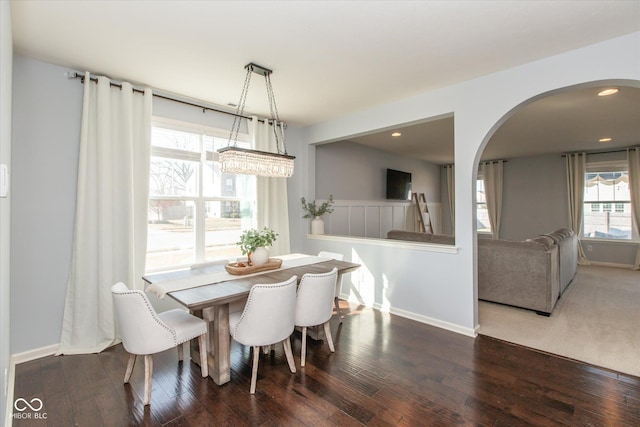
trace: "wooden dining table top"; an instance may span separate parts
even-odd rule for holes
[[[240,276],[236,278],[215,283],[206,283],[206,274],[225,268],[223,265],[214,265],[196,269],[188,269],[162,273],[158,273],[144,276],[143,279],[150,284],[164,281],[195,277],[202,275],[204,280],[202,284],[186,289],[169,292],[169,296],[192,311],[200,310],[214,305],[225,304],[246,297],[253,285],[260,284],[271,284],[285,281],[295,274],[298,278],[298,283],[304,274],[308,273],[313,274],[325,273],[331,271],[334,267],[338,269],[338,274],[344,274],[354,271],[359,268],[360,264],[344,261],[328,259],[320,262],[277,270],[266,271],[256,275],[246,277]]]

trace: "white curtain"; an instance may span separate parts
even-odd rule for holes
[[[578,264],[582,265],[586,265],[590,264],[585,255],[580,239],[583,224],[584,196],[584,180],[586,168],[586,153],[566,154],[566,161],[567,183],[570,227],[575,232],[578,237]]]
[[[454,165],[445,165],[447,184],[449,205],[451,225],[452,235],[455,235],[455,170]]]
[[[152,94],[147,88],[143,94],[134,93],[131,84],[122,83],[122,87],[112,87],[108,78],[99,76],[97,83],[91,81],[89,73],[85,73],[84,92],[78,168],[78,181],[72,255],[66,295],[61,342],[56,354],[74,354],[99,352],[117,342],[110,287],[118,281],[123,281],[131,288],[141,289],[145,263],[149,174]]]
[[[482,176],[484,184],[487,207],[492,233],[492,239],[499,239],[503,193],[503,167],[504,161],[495,161],[482,163]]]
[[[636,228],[640,233],[640,145],[639,147],[627,149],[629,179],[631,202],[633,210],[633,217],[635,222]],[[640,270],[640,244],[636,251],[636,255],[634,267],[635,270]]]
[[[259,231],[266,226],[272,228],[278,235],[277,239],[269,250],[272,255],[282,255],[290,253],[290,243],[287,186],[287,178],[263,177],[258,176],[256,185],[257,203],[257,226]],[[249,135],[252,146],[258,150],[277,153],[277,145],[274,130],[280,133],[281,138],[285,137],[283,125],[270,125],[266,120],[261,122],[254,115],[248,124]]]

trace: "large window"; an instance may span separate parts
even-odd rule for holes
[[[227,145],[228,131],[192,127],[188,125],[156,121],[152,130],[148,234],[146,270],[151,271],[175,268],[212,260],[240,256],[240,251],[236,244],[242,231],[247,228],[255,227],[255,177],[251,176],[221,173],[216,150]],[[247,135],[238,135],[238,146],[248,148]]]
[[[482,177],[478,177],[476,184],[476,195],[477,217],[477,232],[482,233],[491,233],[491,228],[487,206],[486,196],[484,186],[484,182]]]
[[[611,239],[632,240],[634,235],[628,176],[625,163],[616,164],[588,165],[585,177],[583,237],[599,239]]]

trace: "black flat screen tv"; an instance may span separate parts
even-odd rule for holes
[[[386,199],[395,200],[411,200],[411,173],[391,169],[387,169],[386,176]]]

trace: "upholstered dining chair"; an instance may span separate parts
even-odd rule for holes
[[[253,350],[253,360],[250,393],[255,395],[260,348],[282,342],[291,373],[297,372],[291,348],[290,337],[294,329],[294,312],[296,304],[296,292],[297,276],[293,276],[284,282],[272,284],[255,284],[251,289],[244,310],[240,313],[229,313],[229,330],[233,339],[243,345],[252,346]]]
[[[334,295],[334,299],[335,309],[340,323],[342,323],[342,315],[340,311],[339,300],[339,295],[341,291],[342,285],[342,276],[336,282],[336,286]],[[325,251],[321,251],[318,255],[320,257],[333,259],[341,261],[345,260],[344,259],[344,255],[340,253],[337,253]]]
[[[111,290],[115,309],[116,320],[125,350],[129,353],[129,358],[124,379],[124,384],[129,382],[137,356],[144,355],[145,372],[144,405],[149,405],[151,397],[151,382],[153,366],[153,360],[152,355],[174,347],[178,347],[178,357],[181,362],[183,358],[183,344],[195,338],[199,338],[201,373],[203,377],[208,377],[208,368],[206,346],[207,325],[204,321],[180,309],[175,309],[160,313],[156,313],[144,292],[137,290],[129,290],[125,283],[120,282],[112,286]]]
[[[296,302],[295,315],[295,326],[302,327],[301,366],[305,366],[306,356],[306,340],[308,327],[323,325],[326,339],[331,352],[335,352],[329,321],[332,315],[332,302],[338,274],[335,268],[328,273],[312,274],[304,274],[299,285]]]

